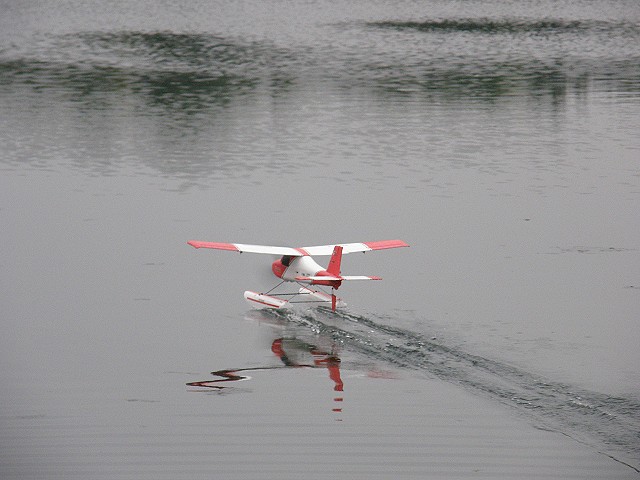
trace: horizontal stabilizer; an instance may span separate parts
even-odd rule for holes
[[[382,278],[377,276],[342,276],[343,281],[344,280],[382,280]]]
[[[343,280],[343,278],[334,276],[324,275],[326,276],[303,276],[295,277],[296,282],[297,281],[307,282],[314,281],[339,281]]]
[[[322,276],[308,276],[304,277],[302,276],[294,278],[297,281],[331,281],[354,280],[382,280],[382,277],[372,276],[329,276],[326,275]]]

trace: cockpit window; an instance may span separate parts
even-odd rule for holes
[[[288,255],[286,255],[282,257],[281,262],[283,265],[288,267],[290,264],[293,257]]]

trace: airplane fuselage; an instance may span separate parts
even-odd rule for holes
[[[334,277],[327,270],[314,261],[312,257],[307,255],[294,257],[285,255],[281,259],[277,260],[272,263],[272,270],[275,276],[286,281],[300,281],[300,277],[318,277],[325,276]],[[310,283],[316,285],[330,286],[336,289],[341,285],[341,281],[331,280],[315,280],[311,281],[303,281],[303,283]]]

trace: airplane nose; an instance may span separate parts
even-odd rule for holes
[[[286,269],[281,260],[277,260],[272,263],[272,270],[275,276],[281,279],[283,274]]]

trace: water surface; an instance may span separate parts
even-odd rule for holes
[[[0,170],[0,279],[3,295],[1,473],[8,478],[245,476],[318,477],[329,470],[348,478],[486,475],[490,477],[638,477],[640,236],[639,219],[640,10],[635,2],[366,2],[327,1],[313,4],[281,2],[66,3],[52,10],[34,2],[0,2]],[[340,292],[350,306],[341,317],[304,309],[281,317],[250,313],[241,292],[271,288],[270,258],[190,249],[188,239],[295,246],[403,238],[412,248],[344,257],[344,273],[380,275],[385,281],[343,286]],[[220,372],[243,372],[251,378],[220,383]]]

